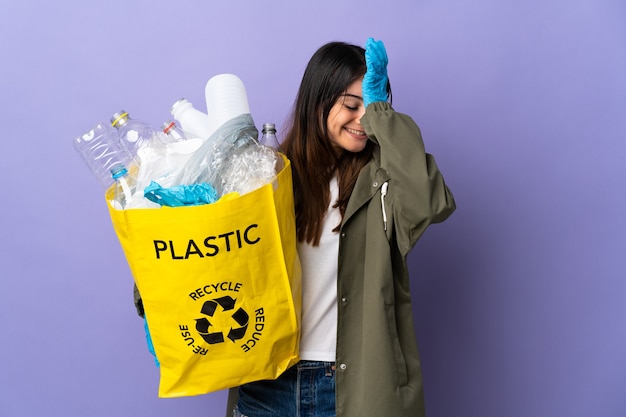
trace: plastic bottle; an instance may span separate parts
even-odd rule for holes
[[[167,121],[163,123],[162,128],[163,133],[169,138],[169,142],[178,142],[182,141],[186,139],[186,137],[184,133],[176,123],[172,121]]]
[[[114,181],[111,175],[111,169],[119,165],[126,165],[130,164],[132,160],[132,156],[120,143],[117,130],[107,123],[100,122],[91,129],[75,139],[74,144],[75,149],[86,163],[98,181],[102,188],[106,190],[112,185]]]
[[[181,128],[173,121],[167,121],[162,126],[163,132],[168,138],[168,142],[166,146],[165,167],[168,169],[166,175],[158,180],[159,184],[166,187],[171,186],[177,175],[181,174],[181,170],[183,170],[186,163],[195,151],[202,145],[203,141],[199,138],[191,137],[183,132]]]
[[[144,148],[157,147],[163,145],[156,131],[148,124],[139,120],[132,119],[126,111],[122,110],[114,114],[111,118],[111,125],[119,130],[120,141],[126,148],[135,159],[138,155],[141,160],[141,154],[140,149]]]
[[[136,188],[136,181],[128,172],[127,168],[123,165],[116,165],[110,172],[112,177],[115,182],[115,186],[113,194],[113,201],[111,202],[114,208],[122,210],[130,203]]]
[[[209,119],[207,114],[193,107],[192,103],[185,98],[181,98],[172,105],[170,111],[171,115],[178,121],[182,131],[190,137],[199,138],[205,141],[213,132],[209,125]]]
[[[270,147],[274,149],[278,149],[280,145],[277,139],[276,133],[276,129],[275,124],[271,123],[265,123],[263,126],[261,139],[259,140],[260,144]]]

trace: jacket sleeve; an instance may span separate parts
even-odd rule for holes
[[[456,208],[455,201],[442,176],[432,155],[426,153],[420,130],[416,123],[408,116],[394,111],[389,103],[377,102],[369,105],[360,121],[370,140],[379,145],[373,156],[381,168],[387,171],[389,175],[388,193],[386,199],[392,211],[396,236],[401,253],[407,255],[429,224],[444,221]]]
[[[229,388],[228,392],[226,410],[226,417],[232,417],[233,415],[233,410],[235,406],[237,403],[239,396],[237,387]]]
[[[144,311],[142,299],[136,284],[134,284],[133,289],[133,293],[134,303],[136,310],[137,314],[141,317],[145,317],[145,313]]]

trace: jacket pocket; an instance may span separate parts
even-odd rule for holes
[[[385,310],[387,318],[387,324],[391,343],[392,343],[394,362],[396,370],[396,374],[399,386],[404,386],[408,384],[408,376],[407,365],[404,354],[401,347],[397,329],[396,317],[394,305],[385,304]]]

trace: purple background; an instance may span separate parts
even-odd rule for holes
[[[169,107],[182,96],[202,109],[204,85],[212,75],[232,71],[245,82],[255,123],[276,122],[280,129],[293,101],[302,72],[311,54],[326,41],[341,40],[362,44],[369,35],[386,42],[396,110],[410,114],[421,126],[428,150],[434,154],[456,198],[459,210],[446,222],[429,229],[410,258],[417,334],[422,354],[428,417],[616,417],[626,415],[626,271],[623,179],[626,174],[626,6],[622,0],[477,1],[445,0],[220,2],[184,0],[52,2],[4,1],[0,6],[1,82],[3,145],[0,184],[2,211],[0,310],[0,416],[222,416],[225,392],[190,398],[157,399],[158,373],[146,349],[141,320],[135,316],[131,294],[131,278],[98,185],[70,144],[74,137],[121,109],[156,126],[169,117]]]

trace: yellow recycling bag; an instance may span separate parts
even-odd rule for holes
[[[244,195],[222,199],[210,205],[119,210],[108,204],[113,225],[142,298],[150,333],[160,367],[159,398],[198,395],[240,385],[251,381],[276,378],[285,370],[298,361],[301,291],[301,271],[296,249],[295,222],[291,167],[284,155],[285,166],[277,175],[275,181]]]

